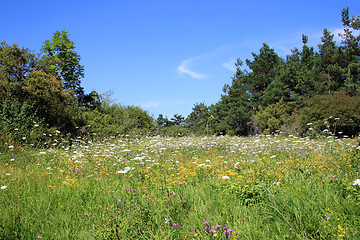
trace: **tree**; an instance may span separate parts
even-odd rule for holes
[[[265,90],[272,81],[274,81],[279,66],[282,62],[281,58],[274,52],[274,49],[270,48],[267,44],[263,43],[263,47],[259,49],[259,54],[252,53],[254,60],[252,61],[248,59],[246,61],[247,66],[252,70],[248,73],[247,84],[249,87],[248,91],[251,93],[251,97],[253,102],[257,102],[261,101],[261,98]]]
[[[156,125],[160,127],[160,128],[165,127],[171,126],[172,124],[172,122],[165,116],[164,118],[163,114],[159,114],[158,118],[156,120]]]
[[[317,90],[318,94],[322,94],[326,92],[330,93],[339,89],[344,83],[344,79],[342,75],[343,70],[341,68],[341,64],[338,63],[343,58],[342,55],[343,55],[339,48],[333,39],[334,35],[326,29],[324,29],[323,34],[321,41],[322,43],[318,45],[319,49],[319,52],[317,56],[317,63],[318,75],[319,81],[317,81]]]
[[[188,116],[186,119],[186,123],[188,124],[188,128],[192,129],[196,131],[204,131],[207,126],[209,120],[210,114],[210,108],[203,103],[196,103],[192,109],[193,110]]]
[[[174,115],[171,119],[171,120],[173,124],[174,125],[178,126],[182,126],[182,125],[184,122],[184,118],[183,116],[178,114],[174,114]]]
[[[356,89],[360,87],[360,76],[359,78],[360,70],[360,64],[359,60],[360,56],[360,45],[359,47],[360,36],[354,36],[352,30],[358,30],[360,26],[360,17],[355,18],[355,15],[350,19],[349,12],[349,7],[342,9],[342,21],[344,28],[344,33],[339,34],[342,39],[341,43],[342,45],[341,49],[343,50],[345,57],[342,59],[346,60],[344,62],[345,88],[349,96],[356,94]]]
[[[35,61],[36,61],[35,56],[29,49],[25,48],[19,48],[17,44],[13,44],[11,47],[4,42],[2,42],[0,46],[0,100],[20,98],[22,97],[22,87],[25,83],[26,77],[33,71],[36,64]]]
[[[46,40],[43,44],[41,51],[48,56],[52,56],[56,57],[59,61],[54,67],[61,78],[63,87],[67,91],[81,103],[84,101],[84,91],[81,85],[81,80],[84,76],[84,67],[80,63],[80,55],[75,52],[75,43],[69,39],[70,34],[66,33],[68,32],[64,30],[55,32],[51,40]]]

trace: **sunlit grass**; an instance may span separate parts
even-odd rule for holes
[[[90,142],[79,139],[72,147],[54,147],[43,150],[15,147],[1,153],[0,182],[0,238],[7,239],[134,239],[225,239],[356,239],[360,237],[359,185],[352,185],[359,177],[359,151],[354,139],[332,139],[314,140],[292,137],[288,138],[265,136],[247,138],[229,137],[189,137],[175,138],[153,137],[110,139],[97,142]]]

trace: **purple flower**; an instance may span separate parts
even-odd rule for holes
[[[174,226],[172,227],[177,227],[179,225],[176,223],[171,224]]]
[[[39,239],[43,238],[41,237],[43,236],[37,236],[34,238]]]
[[[210,229],[209,231],[210,233],[214,233],[216,231],[214,229]]]
[[[169,219],[167,218],[165,218],[165,223],[168,223],[169,221]]]
[[[182,185],[183,183],[184,182],[179,182],[178,185]]]
[[[121,203],[121,199],[119,199],[118,202]]]
[[[326,216],[327,220],[330,220],[330,216]]]
[[[213,228],[217,229],[222,227],[222,225],[217,225]]]
[[[225,234],[230,234],[232,232],[236,230],[233,229],[229,229],[225,231],[227,233]]]
[[[203,223],[203,224],[208,225],[210,224],[208,223],[210,222],[206,221],[204,222]]]
[[[86,213],[83,215],[87,216],[90,214]]]
[[[289,226],[289,230],[292,230],[291,226],[290,228]]]
[[[198,230],[195,228],[193,228],[192,231],[196,232]]]

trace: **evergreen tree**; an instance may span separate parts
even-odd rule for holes
[[[330,93],[337,90],[343,86],[344,82],[343,71],[340,66],[339,62],[342,59],[343,55],[341,51],[334,40],[333,41],[334,36],[331,32],[324,28],[323,35],[321,41],[322,43],[318,45],[319,49],[319,52],[317,56],[317,60],[318,80],[316,84],[316,89],[318,94]]]
[[[204,131],[206,127],[208,127],[209,120],[210,116],[210,108],[203,103],[199,103],[201,104],[195,104],[193,108],[191,109],[193,110],[188,116],[185,121],[186,121],[188,128],[193,130],[196,131]]]
[[[342,45],[341,49],[342,49],[345,55],[343,59],[345,60],[343,65],[344,69],[345,87],[347,94],[351,96],[356,94],[357,89],[359,88],[360,82],[359,73],[360,75],[360,64],[359,60],[360,56],[360,45],[359,47],[360,36],[354,36],[352,30],[356,30],[359,29],[359,24],[360,20],[354,16],[350,19],[349,12],[349,7],[342,9],[342,21],[344,28],[344,33],[339,34],[342,39],[341,43]]]

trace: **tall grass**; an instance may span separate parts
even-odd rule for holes
[[[56,147],[43,150],[17,147],[1,152],[0,183],[0,239],[7,239],[226,239],[360,239],[360,211],[360,187],[352,184],[359,178],[359,151],[354,140],[340,139],[309,140],[292,137],[286,138],[266,136],[248,138],[228,137],[189,137],[173,138],[153,137],[110,139],[92,143],[80,140],[70,148]]]

